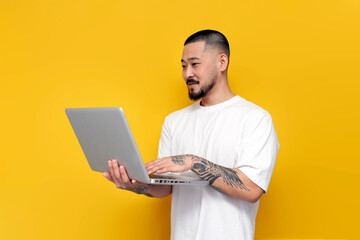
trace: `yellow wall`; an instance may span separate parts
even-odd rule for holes
[[[184,40],[195,31],[207,28],[219,30],[227,36],[231,45],[230,84],[234,92],[268,110],[273,118],[281,146],[269,192],[262,199],[257,219],[256,239],[358,239],[359,197],[359,98],[360,56],[360,2],[352,0],[334,1],[195,1],[145,1],[96,0],[78,1],[0,1],[0,239],[168,239],[169,229],[170,199],[151,199],[118,190],[98,173],[91,172],[64,112],[65,107],[93,107],[120,106],[124,108],[142,155],[146,162],[156,158],[158,141],[163,120],[167,114],[190,104],[181,75],[180,59]]]

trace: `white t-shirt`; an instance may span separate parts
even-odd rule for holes
[[[225,167],[239,169],[249,178],[266,192],[272,175],[279,146],[278,140],[270,114],[263,109],[239,96],[236,96],[219,104],[207,107],[202,107],[199,102],[178,111],[174,112],[167,116],[163,125],[159,146],[158,157],[172,156],[186,154],[193,154]],[[246,240],[254,238],[255,222],[259,201],[253,204],[227,196],[215,190],[209,186],[204,187],[196,186],[173,186],[172,193],[171,226],[171,240],[197,240],[242,239]],[[187,175],[196,175],[190,170]]]

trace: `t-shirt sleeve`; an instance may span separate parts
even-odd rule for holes
[[[162,127],[161,134],[159,142],[158,153],[158,159],[161,158],[165,157],[170,156],[171,139],[171,135],[168,118],[165,118],[165,120]]]
[[[272,119],[269,113],[265,111],[258,111],[250,116],[245,126],[237,156],[237,166],[245,175],[266,192],[268,188],[274,167],[279,147],[278,137],[277,136]]]

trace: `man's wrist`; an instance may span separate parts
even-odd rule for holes
[[[189,170],[195,171],[194,170],[194,164],[195,164],[201,161],[202,158],[198,157],[198,156],[190,154],[187,154],[187,156],[189,160],[188,160],[190,164],[190,166]]]
[[[194,155],[190,154],[186,154],[185,156],[184,154],[184,157],[186,164],[188,170],[192,170],[192,163]]]

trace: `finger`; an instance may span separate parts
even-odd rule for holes
[[[156,165],[158,166],[154,166],[150,168],[146,171],[148,171],[148,175],[149,174],[156,172],[159,172],[159,170],[164,168],[164,166],[162,165]]]
[[[156,159],[154,160],[149,162],[145,164],[145,167],[150,167],[155,165],[158,164],[161,159]]]
[[[112,162],[112,160],[109,160],[108,162],[109,172],[113,180],[115,180],[116,177],[114,169]]]
[[[109,180],[109,181],[114,182],[114,181],[111,176],[109,172],[105,172],[104,171],[103,176]]]
[[[162,161],[161,163],[157,164],[157,165],[152,167],[151,170],[153,172],[159,173],[172,172],[182,172],[185,170],[182,167],[177,165],[170,161]]]
[[[155,166],[148,168],[147,171],[148,174],[151,174],[155,172],[160,168],[158,167]]]
[[[124,166],[120,166],[121,179],[124,184],[128,184],[130,183],[130,179],[129,179],[128,175]]]
[[[113,180],[115,175],[114,173],[112,165],[112,161],[110,160],[108,160],[108,164],[109,172],[112,178]]]
[[[121,186],[121,181],[119,180],[120,176],[120,175],[117,162],[114,158],[114,160],[110,160],[109,163],[109,168],[112,179],[113,179],[116,186],[119,187]]]
[[[152,168],[152,166],[147,164],[145,164],[145,167],[148,173],[149,173],[149,172]]]
[[[152,164],[157,162],[161,159],[156,159],[154,160],[153,160],[147,163],[148,164]]]
[[[158,169],[162,167],[166,161],[163,160],[165,159],[158,159],[150,162],[146,165],[146,169],[148,172],[148,174],[150,174],[154,172]]]
[[[148,174],[157,173],[159,173],[160,170],[164,168],[162,167],[155,167],[153,168],[148,170]]]
[[[136,187],[142,187],[148,184],[145,183],[139,182],[137,180],[133,179],[132,178],[131,183],[134,185],[136,185]]]
[[[151,169],[153,168],[151,167],[146,167],[146,170],[148,174],[151,174],[152,173]]]
[[[171,171],[172,166],[173,168],[173,163],[169,161],[170,160],[163,158],[165,159],[162,159],[153,165],[148,168],[148,170],[152,173],[154,172],[161,173],[169,171]]]
[[[156,173],[174,172],[172,171],[174,170],[172,170],[168,167],[162,167],[158,169],[157,168]]]
[[[112,160],[112,167],[116,178],[119,179],[120,179],[121,175],[120,174],[119,165],[117,161],[118,160],[113,159],[115,160]]]
[[[158,169],[160,166],[158,162],[157,164],[153,164],[151,165],[145,166],[146,170],[148,173],[149,174],[155,172],[157,168]]]

